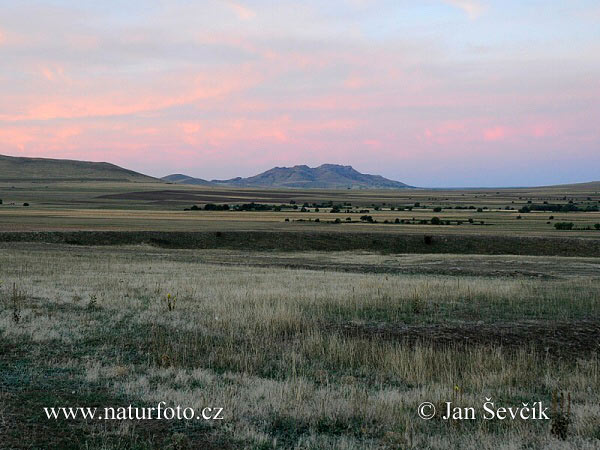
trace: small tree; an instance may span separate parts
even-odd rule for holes
[[[433,217],[431,220],[431,224],[434,225],[441,225],[441,221],[439,217]]]
[[[596,230],[600,230],[600,223],[596,223],[594,226],[594,227]]]
[[[433,212],[441,212],[442,210],[442,208],[438,206],[439,207],[435,207],[433,210]]]

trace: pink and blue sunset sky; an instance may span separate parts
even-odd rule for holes
[[[107,161],[157,177],[176,172],[209,179],[252,175],[275,166],[331,163],[350,164],[362,172],[375,173],[413,185],[434,187],[535,185],[600,180],[600,6],[596,0],[545,1],[483,0],[332,0],[324,1],[206,0],[120,1],[112,0],[0,1],[0,154]]]

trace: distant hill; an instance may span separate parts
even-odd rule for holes
[[[160,180],[105,162],[92,162],[72,160],[22,157],[15,157],[0,155],[0,181],[9,181],[13,182],[34,180],[39,181],[98,181],[143,182],[156,182]]]
[[[226,180],[213,180],[209,182],[184,175],[169,175],[162,180],[185,184],[208,184],[218,186],[241,187],[295,188],[349,189],[394,189],[411,188],[411,186],[376,175],[363,174],[348,166],[332,164],[324,164],[318,167],[312,168],[305,165],[299,165],[291,167],[276,167],[260,174],[246,178],[239,177]]]
[[[202,186],[213,185],[210,181],[181,174],[173,174],[160,178],[164,181],[173,183],[195,185],[204,185]]]

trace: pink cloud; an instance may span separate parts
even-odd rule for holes
[[[556,130],[553,124],[547,123],[540,123],[534,124],[531,128],[531,135],[537,138],[541,138],[551,136],[555,134]]]
[[[494,127],[483,130],[483,136],[484,140],[490,142],[504,140],[509,134],[508,128],[501,126],[494,126]]]
[[[256,15],[255,11],[254,11],[247,7],[239,3],[232,0],[225,0],[228,7],[242,20],[249,20],[253,19]]]
[[[0,120],[11,122],[31,120],[70,119],[128,115],[161,110],[170,107],[214,99],[221,99],[234,92],[242,90],[257,83],[261,78],[254,73],[242,70],[237,74],[210,77],[202,75],[171,77],[155,84],[164,85],[162,92],[155,90],[153,85],[147,86],[122,84],[99,94],[86,94],[84,89],[80,86],[80,93],[74,92],[39,95],[15,98],[12,103],[19,104],[19,109],[24,110],[20,113],[3,113],[0,109]],[[45,68],[41,73],[48,81],[55,81],[63,73],[58,69],[52,70]],[[5,101],[3,109],[14,111],[9,101]]]
[[[42,149],[46,151],[64,150],[72,144],[71,140],[82,133],[83,129],[82,127],[70,125],[65,125],[61,126],[55,126],[50,129],[42,126],[22,126],[0,127],[0,143],[1,141],[0,151],[15,151],[26,152],[30,150],[38,151]]]
[[[344,87],[348,88],[349,89],[358,89],[363,87],[366,85],[366,81],[362,78],[357,76],[351,76],[347,78],[346,78],[343,83]]]

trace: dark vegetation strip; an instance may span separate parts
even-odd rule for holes
[[[388,324],[374,325],[366,325],[350,323],[334,326],[333,329],[347,336],[368,338],[379,341],[383,339],[403,342],[409,344],[419,343],[442,346],[471,347],[476,345],[493,346],[501,346],[505,348],[517,348],[530,347],[549,355],[569,359],[583,356],[598,355],[600,351],[600,320],[594,319],[558,321],[521,321],[502,323],[471,323],[460,325],[428,325],[392,326]]]
[[[338,251],[357,250],[368,250],[386,253],[430,253],[562,256],[600,257],[600,239],[590,239],[562,237],[537,237],[462,235],[421,235],[390,233],[287,232],[249,231],[203,232],[115,231],[77,231],[69,232],[51,231],[49,232],[0,232],[0,242],[39,242],[78,245],[124,245],[147,244],[167,248],[261,250],[303,251],[310,250]]]

